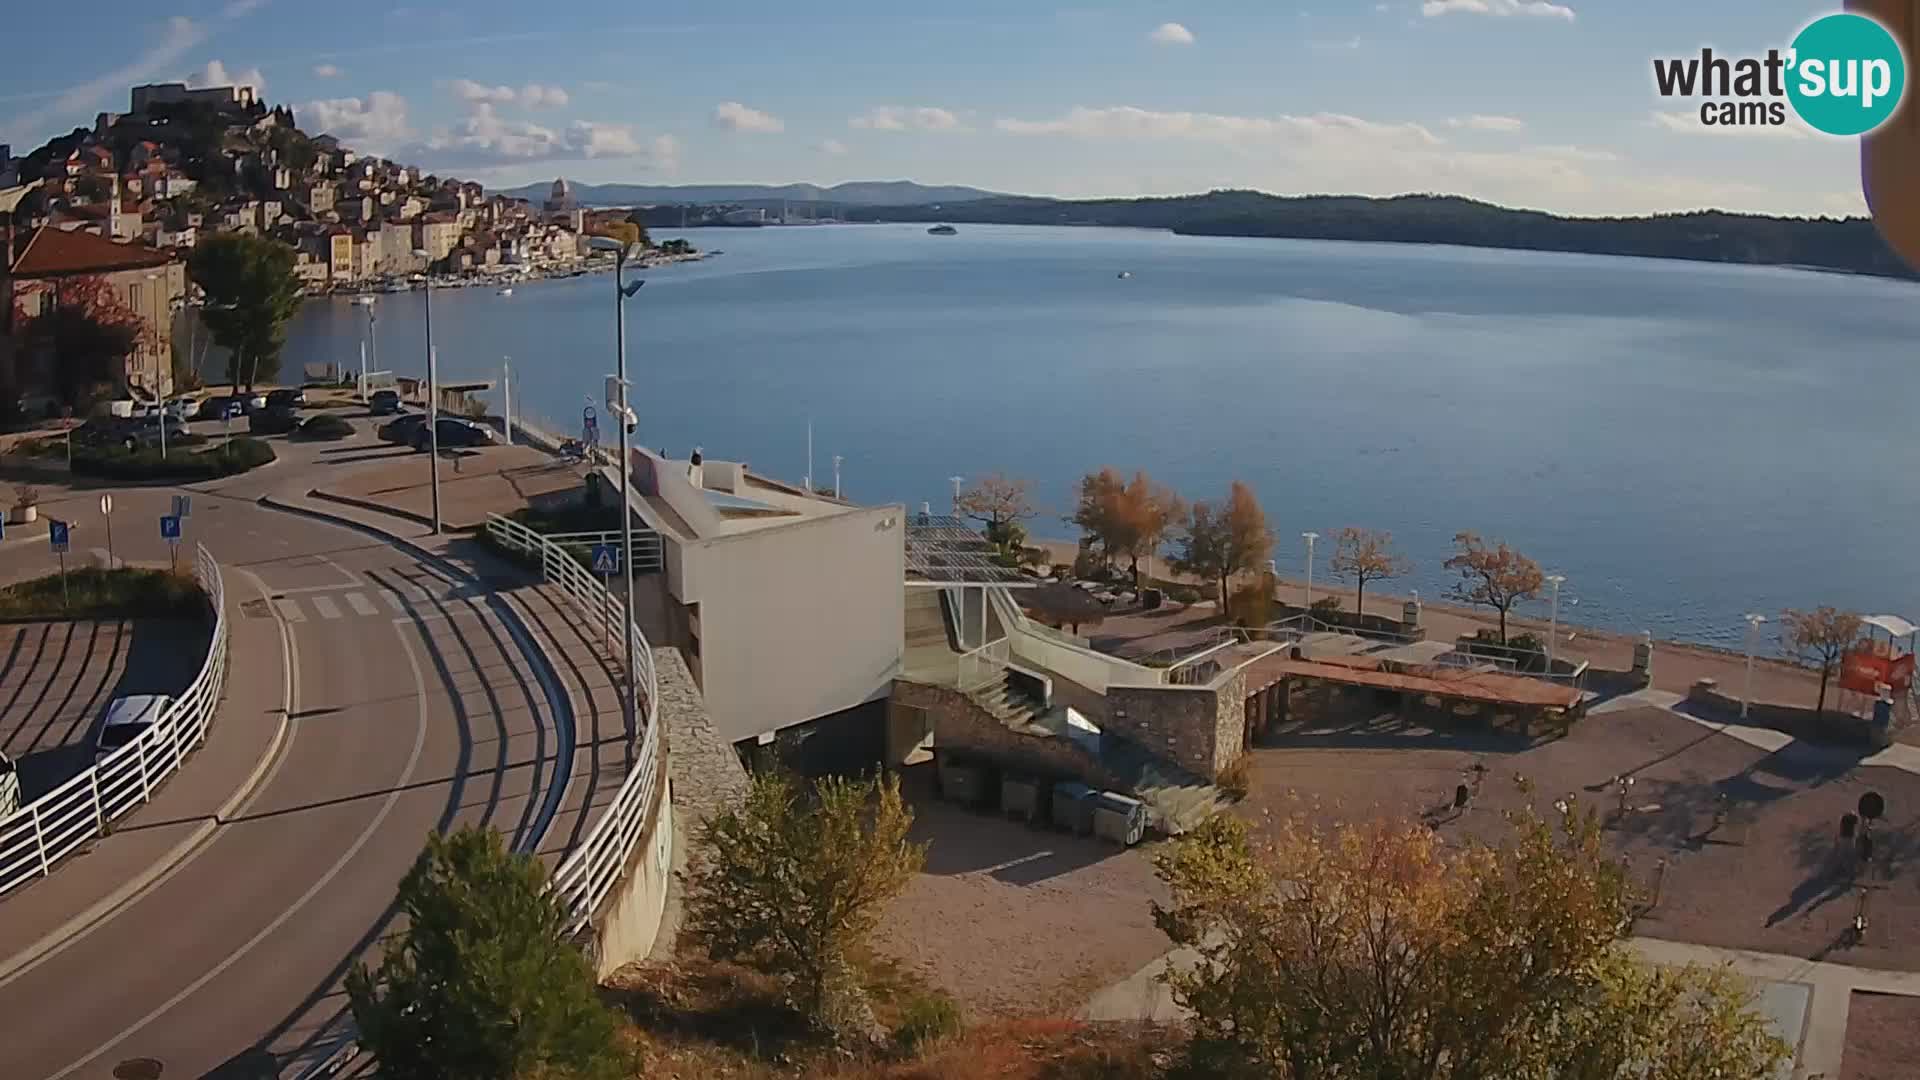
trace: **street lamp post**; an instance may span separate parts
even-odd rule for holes
[[[834,471],[834,495],[836,499],[842,498],[841,469],[844,458],[840,455],[834,455],[832,460]]]
[[[639,244],[628,245],[610,237],[596,237],[589,241],[593,248],[615,251],[616,353],[616,386],[619,402],[608,402],[610,409],[617,407],[617,420],[620,425],[620,479],[622,558],[625,595],[626,624],[623,630],[625,652],[624,665],[628,689],[623,706],[626,734],[630,745],[636,734],[638,686],[635,664],[632,511],[629,491],[630,479],[630,441],[635,424],[629,402],[625,347],[626,321],[624,302],[644,285],[644,280],[627,285],[624,281],[624,269],[629,258],[642,250]]]
[[[441,505],[439,484],[437,427],[438,415],[437,386],[437,349],[433,337],[431,311],[432,280],[430,275],[423,274],[419,277],[423,285],[425,309],[425,333],[427,349],[428,401],[428,428],[429,440],[432,531],[436,536],[442,533]],[[431,257],[427,251],[417,248],[413,253],[415,257],[430,261]]]
[[[366,309],[367,323],[367,333],[361,344],[360,355],[360,373],[359,392],[364,402],[368,396],[367,384],[369,367],[369,354],[373,353],[377,364],[377,348],[375,344],[375,305],[378,298],[372,295],[363,295],[356,298],[351,302]]]
[[[1307,553],[1305,592],[1306,610],[1310,613],[1312,609],[1312,592],[1314,553],[1314,546],[1319,537],[1318,532],[1308,531],[1301,534],[1306,543]]]
[[[1745,617],[1749,627],[1746,639],[1746,653],[1745,678],[1740,716],[1743,720],[1747,719],[1751,698],[1755,648],[1761,625],[1767,621],[1764,616],[1756,613],[1749,613]]]
[[[1547,652],[1548,674],[1552,675],[1553,665],[1557,651],[1557,617],[1560,589],[1566,579],[1564,575],[1554,574],[1546,576],[1545,581],[1552,586],[1550,606],[1550,622]]]
[[[964,481],[964,477],[956,475],[949,478],[953,487],[953,513],[955,517],[959,517],[961,499],[962,485]]]
[[[506,446],[511,446],[513,442],[512,427],[511,396],[511,357],[506,355],[503,359],[503,422]]]

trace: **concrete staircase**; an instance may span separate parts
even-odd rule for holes
[[[1228,801],[1223,792],[1211,783],[1151,753],[1132,741],[1103,732],[1099,737],[1098,757],[1104,767],[1125,785],[1124,790],[1147,803],[1156,818],[1156,825],[1169,835],[1179,835],[1197,827],[1223,807]]]
[[[1050,711],[1047,705],[1016,685],[1012,673],[1008,671],[999,681],[979,690],[970,691],[967,696],[1004,725],[1022,733],[1034,733],[1027,730]]]

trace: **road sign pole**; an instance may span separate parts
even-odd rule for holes
[[[62,589],[63,610],[70,607],[65,562],[65,554],[63,549],[58,555]]]
[[[107,549],[109,558],[107,569],[112,570],[115,566],[115,559],[113,549],[113,541],[112,537],[110,503],[109,507],[103,515],[105,519]]]

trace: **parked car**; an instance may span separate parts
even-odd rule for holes
[[[13,761],[4,752],[0,752],[0,820],[4,820],[18,810],[21,803],[21,791],[17,769]]]
[[[299,426],[299,418],[291,407],[270,406],[264,409],[253,412],[248,416],[248,430],[250,434],[259,435],[284,434],[289,433]]]
[[[250,413],[262,410],[267,407],[267,395],[263,393],[255,393],[248,395],[242,395],[245,410]]]
[[[378,428],[376,432],[377,437],[383,441],[400,445],[413,445],[415,433],[423,433],[426,415],[419,413],[401,415]]]
[[[165,407],[166,413],[175,419],[184,422],[195,418],[200,404],[200,399],[192,396],[180,396],[169,401]]]
[[[268,409],[279,407],[294,409],[305,407],[308,403],[303,389],[282,388],[270,391],[265,398],[265,405]]]
[[[381,415],[398,414],[403,410],[399,393],[391,389],[382,389],[374,392],[369,399],[369,414],[377,416]]]
[[[89,418],[71,431],[70,438],[75,446],[98,446],[121,445],[131,447],[135,441],[135,426],[133,420],[111,415],[97,415]]]
[[[161,441],[161,416],[155,415],[135,420],[130,427],[129,434],[139,446],[158,446]],[[180,420],[169,417],[165,421],[165,439],[171,442],[191,436],[191,429]]]
[[[95,764],[99,763],[120,748],[129,744],[154,725],[172,702],[171,696],[163,695],[131,695],[111,701],[103,712],[100,729],[95,739]]]
[[[230,395],[210,397],[201,403],[196,413],[196,419],[218,421],[245,415],[245,404],[242,398]]]
[[[436,426],[437,441],[440,448],[467,448],[489,446],[495,442],[495,436],[491,429],[467,420],[449,417],[440,417]],[[413,434],[411,443],[417,451],[425,451],[431,446],[424,423]]]

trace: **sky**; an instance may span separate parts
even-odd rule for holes
[[[8,62],[0,67],[0,138],[19,154],[126,102],[128,87],[148,81],[251,82],[269,103],[291,105],[303,130],[333,133],[355,148],[501,187],[565,176],[581,182],[770,183],[903,179],[1061,197],[1179,194],[1233,186],[1285,194],[1445,192],[1581,216],[1714,208],[1799,215],[1862,214],[1857,143],[1792,126],[1716,133],[1699,125],[1692,107],[1656,96],[1651,60],[1715,52],[1750,55],[1786,45],[1805,22],[1842,6],[1791,0],[1273,0],[1230,3],[1128,2],[1052,8],[1026,0],[974,0],[935,7],[907,0],[508,3],[434,0],[96,0],[81,13],[57,4],[25,4],[8,14]]]

